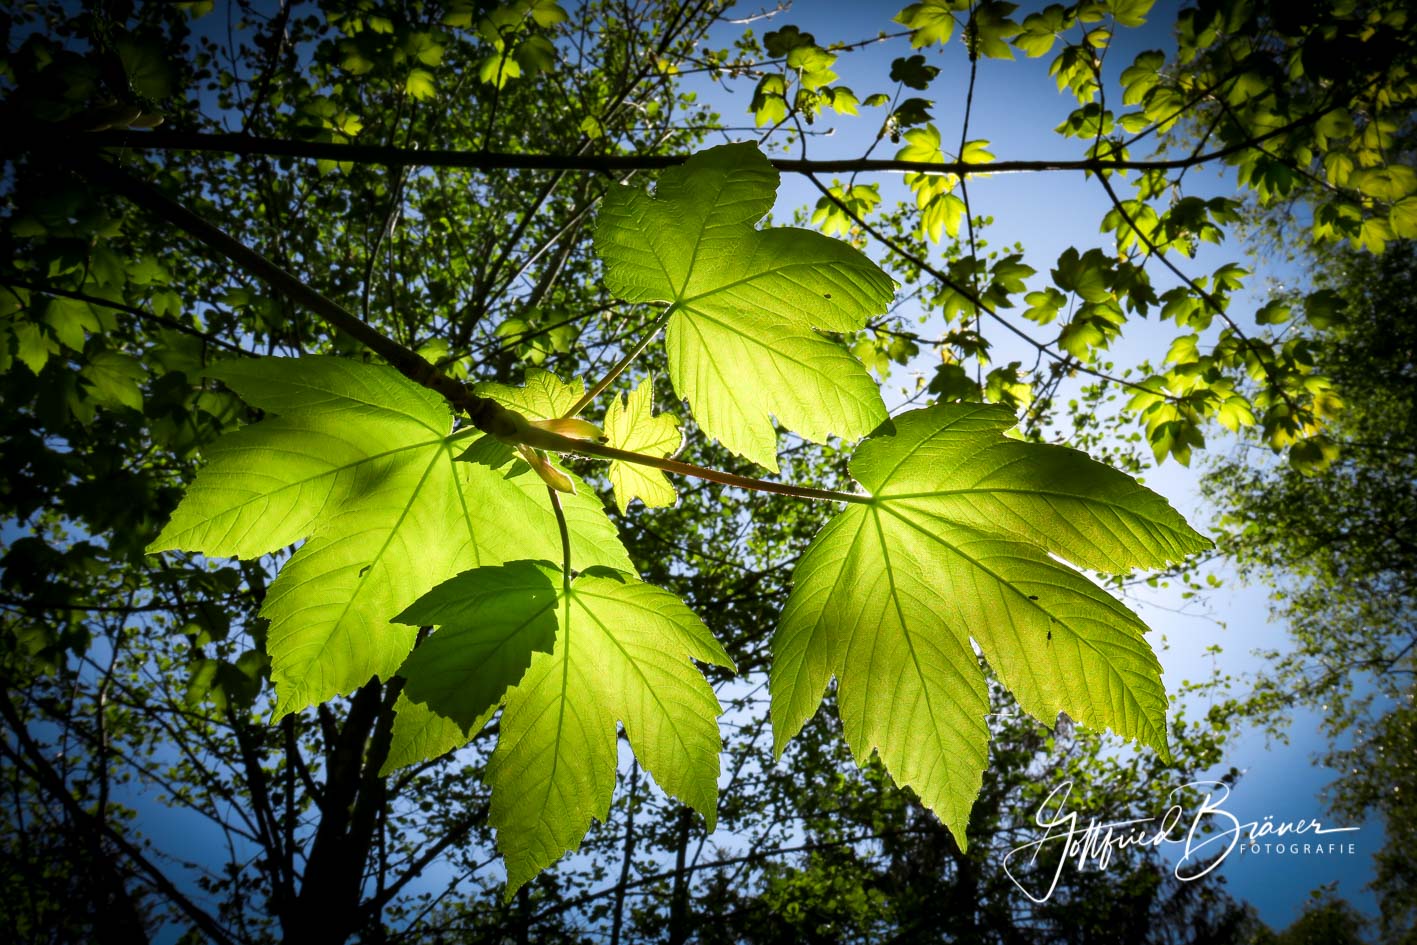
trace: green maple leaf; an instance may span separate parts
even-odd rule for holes
[[[652,415],[653,388],[651,378],[646,378],[637,389],[622,399],[616,395],[608,409],[604,423],[604,430],[610,446],[657,457],[666,457],[678,450],[683,441],[676,417],[666,414]],[[623,512],[637,496],[648,507],[672,506],[676,499],[675,489],[665,475],[657,469],[627,462],[615,461],[610,464],[608,473],[618,505]]]
[[[499,568],[481,568],[456,576],[433,589],[398,619],[416,622],[432,621],[441,625],[404,665],[409,700],[426,700],[426,711],[450,720],[469,719],[478,728],[486,717],[485,701],[528,660],[530,667],[506,694],[498,741],[485,775],[493,791],[489,818],[508,869],[507,896],[566,852],[577,849],[593,818],[607,819],[617,768],[616,722],[622,723],[638,760],[664,791],[700,811],[713,829],[721,742],[716,721],[721,709],[711,688],[689,659],[733,668],[725,652],[701,621],[674,595],[611,568],[590,568],[569,581],[550,563],[521,561]],[[434,750],[447,750],[443,740],[450,731],[415,709],[409,731]],[[554,647],[545,646],[548,628],[555,634]]]
[[[773,207],[779,175],[754,144],[730,144],[703,151],[661,175],[654,198],[628,188],[612,188],[602,206],[595,242],[606,269],[606,284],[622,300],[671,304],[673,313],[666,330],[670,375],[676,391],[688,401],[701,428],[733,451],[776,472],[776,435],[770,415],[790,430],[820,443],[830,436],[863,437],[886,417],[879,391],[862,365],[840,344],[813,329],[850,333],[884,310],[895,291],[892,280],[857,249],[816,232],[787,227],[758,230],[753,225]]]
[[[251,404],[277,416],[224,436],[207,450],[207,462],[149,552],[178,549],[218,556],[256,557],[308,538],[272,582],[260,613],[271,621],[267,643],[281,716],[354,689],[373,676],[388,678],[412,649],[416,631],[389,621],[431,586],[464,569],[534,555],[561,557],[558,529],[542,483],[528,468],[509,476],[453,459],[463,441],[449,441],[453,415],[442,398],[386,368],[326,357],[231,362],[209,370]],[[598,500],[585,495],[563,497],[572,540],[573,559],[582,567],[598,564],[628,567],[628,558]]]
[[[924,2],[910,4],[894,17],[894,21],[911,29],[911,44],[913,48],[922,48],[936,42],[944,44],[949,40],[955,25],[954,15],[948,0],[924,0]]]
[[[402,693],[395,704],[395,715],[388,751],[380,772],[381,776],[387,776],[400,768],[437,758],[468,743],[472,736],[484,726],[500,706],[496,704],[466,728],[452,719],[437,713],[426,704],[412,701]]]
[[[529,419],[552,419],[566,415],[585,392],[584,383],[578,379],[574,383],[563,381],[554,373],[538,368],[531,368],[526,373],[524,385],[519,387],[490,382],[478,383],[474,389],[475,394],[493,399],[502,405],[521,413]]]
[[[534,651],[551,652],[556,630],[556,591],[543,569],[524,560],[502,566],[476,569],[476,578],[457,581],[454,594],[430,592],[394,618],[400,624],[444,627],[409,654],[399,672],[407,681],[403,692],[414,702],[428,703],[466,729],[501,701],[504,691],[522,678]]]
[[[1016,422],[1011,412],[998,406],[948,405],[913,411],[893,419],[893,435],[877,435],[857,449],[851,473],[871,494],[869,502],[851,505],[822,528],[796,567],[794,585],[772,644],[771,711],[778,754],[816,710],[833,675],[846,739],[859,762],[876,750],[898,783],[910,785],[964,845],[966,826],[987,759],[987,692],[971,638],[1026,711],[1049,722],[1062,710],[1088,726],[1103,726],[1166,752],[1166,701],[1158,662],[1142,635],[1146,628],[1125,606],[1050,554],[1084,567],[1113,571],[1173,562],[1209,546],[1160,496],[1074,450],[1013,440],[1001,435]]]

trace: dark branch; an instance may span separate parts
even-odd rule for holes
[[[244,155],[266,155],[390,166],[465,168],[483,170],[508,169],[606,172],[661,169],[684,163],[690,155],[656,155],[532,154],[477,150],[417,149],[388,146],[304,141],[246,135],[167,131],[107,131],[83,135],[80,141],[102,148],[119,148],[132,151],[197,151]],[[1136,160],[1097,158],[1078,160],[1007,160],[984,163],[958,161],[939,163],[885,159],[812,160],[781,158],[770,159],[777,170],[800,173],[879,172],[967,175],[1030,172],[1098,172],[1108,170],[1178,170],[1223,159],[1319,119],[1322,114],[1312,114],[1242,142],[1211,152],[1174,159]]]
[[[194,238],[321,317],[328,325],[358,340],[409,379],[444,396],[453,407],[466,413],[478,429],[507,441],[559,452],[568,452],[643,465],[741,488],[801,498],[860,503],[870,501],[868,496],[805,487],[751,478],[564,437],[531,426],[525,418],[490,399],[478,396],[462,383],[441,373],[424,358],[366,324],[347,309],[137,177],[102,158],[78,151],[55,152],[53,157],[66,162],[85,177],[120,194]]]

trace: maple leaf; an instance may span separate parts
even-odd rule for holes
[[[416,631],[388,621],[436,583],[467,568],[534,555],[561,557],[558,528],[542,483],[527,468],[506,477],[483,466],[453,462],[459,442],[449,440],[453,417],[443,398],[387,368],[328,357],[227,362],[207,373],[227,383],[251,405],[277,415],[222,437],[206,451],[207,461],[149,552],[179,549],[214,556],[256,557],[308,538],[271,584],[260,613],[271,621],[267,643],[281,716],[353,690],[373,676],[388,678],[412,649]],[[574,561],[582,567],[598,564],[629,568],[628,558],[597,498],[582,494],[564,498]]]
[[[523,561],[465,572],[437,586],[398,618],[415,624],[430,621],[440,626],[404,665],[408,699],[426,701],[426,710],[414,710],[408,738],[422,738],[425,746],[440,751],[450,730],[424,713],[479,727],[488,715],[487,701],[515,674],[521,679],[506,692],[498,740],[484,776],[493,790],[489,817],[507,866],[507,896],[541,870],[580,845],[593,817],[604,821],[608,815],[617,767],[616,722],[622,723],[636,757],[663,790],[701,812],[713,830],[721,743],[716,721],[721,709],[712,690],[689,658],[731,668],[731,660],[701,621],[675,595],[611,568],[591,567],[569,580],[550,563]]]
[[[502,405],[521,413],[529,419],[545,419],[561,417],[568,413],[585,392],[583,381],[565,382],[552,372],[537,368],[527,369],[524,385],[513,386],[491,382],[481,382],[474,387],[475,394],[493,399]]]
[[[894,294],[894,282],[869,259],[850,245],[802,228],[754,228],[773,205],[779,175],[755,145],[744,143],[711,148],[662,173],[654,197],[626,188],[613,188],[603,202],[594,243],[605,264],[605,284],[626,301],[667,303],[673,310],[666,329],[670,376],[676,391],[687,400],[700,427],[732,451],[776,472],[776,434],[769,415],[793,432],[822,443],[831,434],[853,439],[867,434],[886,417],[879,390],[860,362],[836,341],[816,331],[849,332],[861,329],[869,317],[882,313]]]
[[[668,457],[680,448],[683,440],[676,417],[666,414],[652,415],[653,386],[650,378],[646,378],[639,387],[623,398],[616,396],[607,411],[603,429],[611,447],[659,457]],[[677,493],[664,473],[654,468],[615,460],[609,465],[608,474],[617,502],[623,513],[637,496],[648,507],[662,507],[674,505]]]
[[[771,711],[778,754],[816,710],[833,675],[846,740],[859,763],[876,751],[897,782],[912,787],[964,845],[966,824],[988,760],[987,692],[972,640],[1025,710],[1048,722],[1062,710],[1087,726],[1105,727],[1166,752],[1166,701],[1158,664],[1139,619],[1102,589],[1049,554],[1092,568],[1117,571],[1175,561],[1210,546],[1161,497],[1074,449],[1016,441],[1001,435],[1017,422],[1009,410],[994,405],[946,405],[907,412],[857,450],[850,471],[872,496],[839,512],[817,535],[796,567],[793,588],[772,643]]]

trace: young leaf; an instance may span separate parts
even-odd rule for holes
[[[873,494],[870,503],[849,505],[818,534],[796,567],[794,585],[774,639],[770,682],[775,743],[778,753],[816,710],[833,675],[846,739],[859,762],[876,750],[898,783],[910,785],[961,842],[987,759],[987,694],[971,637],[1026,711],[1048,721],[1062,710],[1088,726],[1105,726],[1165,752],[1165,697],[1157,660],[1142,635],[1146,628],[1126,607],[1049,553],[1086,567],[1115,570],[1173,562],[1208,546],[1160,496],[1074,450],[1011,440],[1002,434],[1016,423],[1012,413],[1002,407],[958,404],[915,410],[894,419],[893,430],[864,442],[851,462],[852,475]]]
[[[795,228],[754,229],[773,204],[779,175],[754,144],[714,147],[661,174],[655,197],[625,188],[613,188],[604,201],[595,239],[610,289],[623,300],[674,305],[666,333],[671,379],[677,392],[688,401],[701,427],[733,451],[776,472],[776,435],[769,415],[794,432],[818,442],[833,434],[851,438],[865,435],[886,417],[879,391],[861,364],[841,345],[813,329],[841,332],[860,330],[867,318],[883,312],[893,294],[893,281],[857,249],[817,233]]]
[[[555,418],[565,415],[585,392],[583,381],[565,382],[553,373],[539,368],[527,370],[524,385],[519,387],[489,382],[478,383],[474,389],[476,394],[493,399],[504,406],[522,413],[528,420]]]
[[[618,396],[613,399],[606,415],[604,428],[609,444],[614,447],[660,457],[672,455],[683,443],[676,417],[666,414],[652,415],[652,381],[647,377],[637,389],[622,399]],[[672,506],[676,499],[675,489],[663,473],[653,468],[625,462],[615,461],[610,464],[608,473],[620,510],[625,511],[633,499],[639,497],[647,507]]]
[[[271,620],[268,643],[281,716],[394,673],[413,646],[416,630],[388,622],[434,584],[464,569],[533,555],[561,558],[559,532],[541,481],[527,470],[505,477],[484,466],[453,462],[461,443],[447,441],[453,417],[441,397],[410,382],[391,369],[327,357],[229,362],[210,370],[252,405],[278,415],[223,437],[207,450],[207,462],[149,552],[178,549],[213,555],[256,557],[309,537],[272,582],[261,613]],[[628,567],[628,559],[598,500],[581,494],[563,498],[576,563]]]
[[[621,721],[637,758],[664,791],[703,813],[711,831],[715,820],[720,743],[716,719],[722,708],[690,658],[732,668],[730,659],[700,620],[676,596],[619,571],[596,566],[563,583],[561,572],[545,563],[517,562],[502,569],[483,568],[453,577],[410,608],[405,618],[446,621],[406,664],[411,699],[428,693],[432,712],[463,715],[483,700],[465,697],[452,682],[476,679],[486,666],[484,648],[467,642],[501,636],[506,628],[555,622],[555,644],[550,653],[524,645],[533,634],[513,633],[518,654],[530,654],[530,669],[506,695],[498,742],[485,777],[492,788],[490,819],[507,866],[507,896],[565,852],[577,849],[593,818],[607,819],[617,766],[616,723]],[[418,655],[446,634],[454,639],[426,661]],[[423,722],[431,747],[441,747],[436,727]],[[528,595],[523,587],[536,573],[537,593]],[[485,630],[489,616],[500,629]]]

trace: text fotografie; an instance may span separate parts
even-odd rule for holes
[[[1106,869],[1114,854],[1130,847],[1159,847],[1166,843],[1182,847],[1173,872],[1182,883],[1201,878],[1219,866],[1237,848],[1250,853],[1270,852],[1289,853],[1356,853],[1356,843],[1259,842],[1267,838],[1306,838],[1357,831],[1358,827],[1324,827],[1319,820],[1276,821],[1270,816],[1244,823],[1223,807],[1230,795],[1230,787],[1222,781],[1192,781],[1174,788],[1167,797],[1175,798],[1189,788],[1205,796],[1189,818],[1184,803],[1173,803],[1160,816],[1099,823],[1095,817],[1082,826],[1077,813],[1066,810],[1073,783],[1066,780],[1053,789],[1036,810],[1034,821],[1045,833],[1038,839],[1014,848],[1004,855],[1003,867],[1013,882],[1032,902],[1043,903],[1051,898],[1068,863],[1076,869]],[[1061,851],[1045,893],[1036,896],[1014,873],[1010,865],[1021,865],[1020,857],[1026,856],[1028,865],[1034,865],[1043,851]]]

